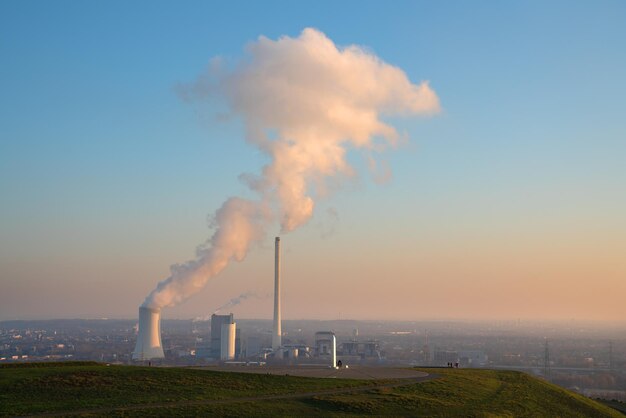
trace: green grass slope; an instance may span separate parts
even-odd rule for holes
[[[606,406],[519,372],[460,369],[422,369],[440,376],[430,381],[391,387],[380,387],[391,382],[308,378],[216,372],[178,368],[157,368],[122,366],[108,366],[95,363],[51,363],[0,367],[0,416],[47,414],[93,416],[282,416],[366,416],[506,417],[624,417],[620,413]],[[344,392],[351,388],[363,388],[359,391]],[[307,394],[299,398],[293,394]],[[344,391],[335,394],[328,391]]]

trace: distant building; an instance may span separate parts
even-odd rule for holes
[[[211,357],[219,359],[221,358],[222,342],[222,326],[225,324],[234,324],[234,317],[232,313],[228,315],[221,315],[213,314],[211,317],[211,342],[210,347],[211,353]]]
[[[259,356],[262,351],[262,347],[261,338],[258,336],[248,336],[246,340],[245,353],[245,357],[249,358]]]
[[[336,335],[332,332],[328,332],[325,331],[321,332],[315,332],[315,347],[317,356],[323,358],[329,358],[331,367],[336,367]]]
[[[482,367],[488,364],[488,357],[483,351],[479,350],[463,350],[458,352],[458,356],[461,366],[466,367]]]
[[[379,341],[375,340],[367,340],[364,344],[363,356],[368,357],[381,358],[381,354]]]
[[[359,355],[359,342],[357,341],[347,341],[342,344],[343,354],[346,355],[355,356]]]
[[[370,360],[375,359],[380,360],[382,357],[379,341],[371,339],[363,342],[361,342],[355,339],[352,339],[341,343],[340,350],[341,354],[344,356],[352,357],[352,361],[358,358],[361,360],[369,359]]]
[[[441,366],[446,365],[450,363],[454,364],[459,362],[459,355],[457,351],[452,351],[436,350],[434,353],[434,365]]]

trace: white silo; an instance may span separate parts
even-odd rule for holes
[[[140,361],[160,358],[164,358],[164,354],[162,346],[160,330],[160,309],[141,306],[139,309],[139,325],[136,346],[131,359]]]
[[[235,351],[236,329],[236,323],[232,322],[233,323],[226,323],[222,324],[221,331],[221,345],[220,360],[224,361],[231,360],[235,359]]]

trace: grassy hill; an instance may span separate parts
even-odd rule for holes
[[[421,369],[440,377],[426,382],[319,379],[297,377],[230,373],[178,368],[157,368],[122,366],[110,366],[94,363],[42,363],[0,366],[0,416],[48,414],[98,416],[218,416],[358,416],[369,415],[462,417],[624,417],[620,413],[606,406],[519,372],[466,369]]]

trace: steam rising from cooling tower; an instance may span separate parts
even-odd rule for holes
[[[325,193],[325,179],[334,176],[352,176],[355,172],[345,159],[349,149],[362,149],[371,163],[374,153],[396,144],[399,136],[394,128],[381,120],[381,115],[432,114],[439,110],[438,98],[427,82],[412,84],[402,70],[384,62],[368,50],[353,45],[339,48],[321,32],[307,27],[296,39],[285,36],[275,41],[262,36],[246,47],[247,57],[231,69],[219,59],[214,59],[208,72],[201,75],[195,83],[180,87],[180,93],[187,100],[225,100],[232,113],[239,116],[245,125],[248,141],[270,158],[260,175],[247,174],[240,176],[250,188],[259,194],[258,200],[230,197],[217,211],[213,219],[214,234],[198,251],[195,259],[171,267],[171,275],[147,296],[143,306],[156,309],[177,304],[201,289],[209,278],[216,275],[233,260],[243,261],[252,244],[264,238],[266,227],[278,220],[283,232],[288,232],[306,223],[314,212],[314,197]]]

